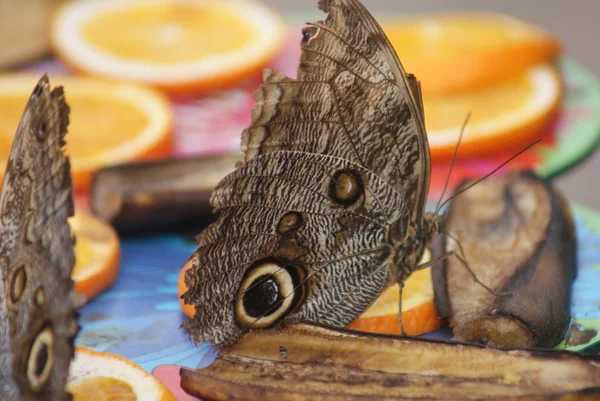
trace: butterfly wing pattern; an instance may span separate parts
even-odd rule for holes
[[[78,301],[75,294],[71,273],[74,263],[73,240],[67,220],[73,213],[72,185],[69,160],[62,150],[68,123],[69,108],[65,102],[62,86],[51,90],[48,78],[44,76],[38,83],[29,99],[14,139],[0,196],[0,342],[0,399],[4,401],[28,401],[33,400],[56,401],[70,400],[71,396],[65,391],[69,365],[74,352],[73,344],[78,328],[75,307]]]
[[[210,341],[220,347],[235,342],[249,329],[270,327],[281,321],[305,321],[341,327],[350,323],[372,303],[386,286],[405,277],[403,264],[416,264],[423,247],[407,247],[416,230],[425,224],[424,205],[429,185],[430,165],[428,142],[425,132],[420,87],[415,77],[406,73],[387,38],[375,20],[358,0],[319,0],[319,7],[328,14],[326,20],[310,24],[303,29],[302,52],[296,80],[277,71],[264,70],[264,83],[255,94],[256,102],[250,126],[242,133],[242,148],[246,159],[235,171],[221,181],[213,193],[211,203],[220,214],[219,219],[198,237],[198,249],[192,256],[195,265],[186,274],[187,293],[183,295],[185,302],[196,306],[195,316],[183,324],[194,342]]]

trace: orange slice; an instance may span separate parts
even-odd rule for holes
[[[403,290],[403,323],[407,334],[414,336],[430,332],[442,327],[444,323],[440,318],[433,303],[433,287],[430,268],[413,273],[408,279]],[[352,323],[349,327],[356,330],[378,333],[399,334],[400,330],[397,320],[398,313],[399,295],[398,285],[394,285],[384,291],[376,301],[365,313]],[[194,313],[194,306],[185,304],[181,296],[187,289],[184,280],[185,272],[192,267],[192,261],[188,261],[181,269],[178,282],[178,290],[180,306],[182,310],[187,316],[192,317]],[[429,260],[429,251],[426,251],[422,264]]]
[[[553,36],[539,28],[504,14],[479,12],[463,13],[442,14],[391,21],[383,21],[382,26],[400,57],[407,71],[416,75],[422,83],[424,93],[452,92],[458,90],[467,90],[496,83],[513,75],[518,74],[536,65],[546,63],[554,59],[560,53],[560,45]]]
[[[173,93],[183,93],[225,86],[237,81],[241,78],[260,71],[282,47],[286,36],[285,24],[277,14],[258,2],[246,0],[133,0],[129,1],[111,0],[103,1],[88,0],[68,3],[57,12],[52,25],[51,42],[58,56],[75,68],[85,73],[148,83]]]
[[[85,190],[89,187],[92,173],[104,166],[168,154],[171,150],[173,118],[170,104],[164,96],[153,90],[128,84],[114,83],[96,79],[54,76],[53,82],[64,86],[66,100],[71,109],[66,149],[71,159],[72,173],[76,190]],[[36,74],[9,74],[0,74],[0,156],[0,166],[5,166],[20,118],[32,88],[40,77]]]
[[[75,282],[75,291],[84,296],[88,300],[106,289],[116,280],[119,271],[120,255],[120,246],[118,237],[112,226],[98,218],[76,209],[75,215],[68,220],[76,240],[75,251],[75,266],[72,273],[72,277]]]
[[[196,308],[192,305],[185,304],[184,300],[180,297],[187,291],[187,287],[185,283],[185,272],[190,269],[193,265],[193,260],[189,260],[183,267],[180,272],[178,282],[178,290],[179,300],[180,306],[183,312],[189,317],[193,317]]]
[[[439,316],[433,302],[434,298],[433,287],[431,276],[431,269],[427,268],[413,273],[405,283],[402,296],[402,316],[404,328],[407,335],[415,336],[431,332],[442,327],[444,323]],[[348,327],[355,330],[377,333],[390,334],[400,334],[401,332],[398,322],[399,298],[399,285],[395,284],[384,291],[371,307],[352,323]],[[430,253],[427,249],[421,263],[426,263],[430,258]]]
[[[447,159],[451,157],[459,137],[460,131],[467,115],[472,113],[465,130],[459,150],[460,157],[470,157],[493,153],[503,150],[521,147],[542,136],[544,129],[548,127],[558,111],[562,94],[562,86],[559,74],[552,65],[544,65],[529,69],[523,73],[494,85],[460,93],[431,95],[424,96],[424,111],[431,155],[432,159]]]
[[[144,370],[137,364],[118,355],[94,351],[86,348],[76,347],[75,352],[75,357],[70,366],[70,373],[66,389],[73,395],[73,401],[177,401],[166,387],[152,375]]]

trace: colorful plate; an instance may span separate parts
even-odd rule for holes
[[[190,239],[179,236],[156,236],[122,241],[122,262],[120,275],[114,286],[82,308],[80,322],[82,329],[76,341],[77,345],[119,354],[135,361],[148,371],[153,373],[178,393],[177,398],[181,401],[186,399],[179,387],[178,366],[195,367],[209,363],[214,357],[211,346],[207,343],[195,348],[180,327],[185,318],[179,307],[177,295],[177,281],[179,270],[196,246]],[[559,347],[586,352],[600,351],[600,254],[600,214],[580,206],[573,206],[579,244],[579,271],[575,283],[572,303],[573,333],[578,335],[577,343],[568,344],[564,343]],[[443,337],[445,333],[441,332],[432,336]]]

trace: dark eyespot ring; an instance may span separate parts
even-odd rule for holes
[[[274,261],[262,261],[250,268],[246,274],[238,291],[235,309],[237,320],[242,327],[263,328],[271,326],[282,319],[293,310],[304,296],[301,271],[298,267],[283,267]]]
[[[263,314],[273,310],[277,310],[281,305],[284,300],[279,281],[275,274],[266,274],[255,278],[253,282],[245,292],[242,297],[243,306],[248,316],[257,319],[261,318]]]
[[[27,378],[33,391],[39,391],[49,380],[54,361],[54,334],[51,327],[46,327],[36,337],[30,351],[27,363]]]

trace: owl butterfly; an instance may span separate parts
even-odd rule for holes
[[[194,263],[185,278],[189,291],[183,295],[185,302],[196,306],[195,316],[184,323],[184,328],[195,342],[209,341],[221,347],[235,342],[249,329],[270,327],[282,321],[303,321],[341,327],[351,322],[369,306],[386,287],[396,282],[401,284],[416,269],[425,248],[440,229],[437,215],[424,213],[430,178],[430,156],[424,121],[420,84],[414,76],[405,72],[392,46],[375,20],[358,0],[319,0],[319,8],[329,14],[326,20],[309,24],[302,30],[301,57],[296,79],[288,78],[278,71],[265,70],[263,84],[255,94],[256,102],[250,126],[242,133],[242,148],[246,159],[235,171],[221,181],[212,194],[211,203],[220,213],[219,219],[198,236],[198,248],[192,256]]]
[[[73,239],[66,219],[73,214],[72,185],[69,160],[62,150],[67,127],[69,110],[61,86],[51,90],[48,79],[45,75],[38,83],[29,99],[16,133],[6,169],[0,200],[0,400],[7,401],[60,401],[72,399],[65,389],[70,361],[74,353],[73,342],[78,329],[75,307],[78,300],[73,290],[74,284],[70,277],[74,262]]]

